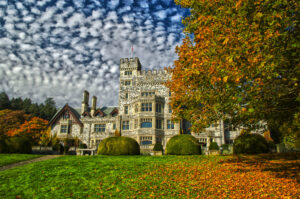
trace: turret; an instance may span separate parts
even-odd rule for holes
[[[83,114],[86,110],[87,112],[88,108],[89,104],[88,106],[89,98],[89,92],[85,90],[83,94],[83,99],[81,109],[81,114]]]
[[[141,64],[138,58],[137,57],[135,58],[121,58],[120,61],[120,76],[123,77],[128,77],[133,75],[137,75],[137,71],[140,71],[141,69]]]
[[[97,98],[98,97],[94,96],[92,98],[92,105],[91,112],[91,116],[94,116],[94,114],[96,110],[97,100]]]

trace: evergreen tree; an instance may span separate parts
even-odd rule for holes
[[[0,95],[0,110],[5,109],[9,109],[10,107],[10,103],[9,98],[5,92],[1,92]]]

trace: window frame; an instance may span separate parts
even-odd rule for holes
[[[129,130],[130,129],[130,125],[129,127],[130,123],[129,121],[122,121],[122,130]]]
[[[60,127],[60,133],[63,134],[68,134],[69,132],[69,128],[67,124],[62,124]],[[63,132],[64,131],[66,132]]]
[[[175,127],[174,122],[171,120],[167,120],[167,129],[174,129]]]
[[[124,80],[124,85],[126,86],[130,86],[131,85],[131,81],[130,80],[126,80],[125,82]]]
[[[130,106],[126,105],[124,107],[124,114],[127,115],[129,114],[129,107]]]
[[[94,132],[96,133],[100,133],[105,132],[106,128],[106,124],[100,123],[98,124],[94,124]]]
[[[124,75],[128,76],[132,75],[132,71],[125,71]]]
[[[156,129],[163,129],[163,120],[161,119],[156,119]]]
[[[147,103],[149,102],[145,103],[142,103],[141,106],[141,112],[152,112],[152,102]]]

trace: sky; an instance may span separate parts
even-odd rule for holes
[[[180,44],[184,36],[182,32],[183,26],[181,22],[183,17],[188,15],[188,10],[174,4],[173,0],[23,0],[0,0],[0,92],[6,92],[9,98],[17,97],[30,98],[36,103],[43,103],[47,97],[52,97],[59,108],[67,103],[74,107],[80,107],[84,90],[88,90],[90,94],[90,105],[92,96],[97,96],[97,106],[118,106],[119,77],[119,66],[120,58],[131,57],[131,46],[133,46],[133,57],[139,57],[142,67],[146,70],[171,66],[176,58],[175,47]]]

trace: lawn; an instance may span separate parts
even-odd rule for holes
[[[45,161],[33,163],[9,170],[0,172],[0,198],[105,198],[149,198],[153,197],[158,198],[236,198],[279,198],[286,197],[295,198],[300,195],[299,184],[299,154],[281,155],[241,156],[155,156],[65,156]]]
[[[25,154],[0,154],[0,167],[6,165],[22,161],[31,159],[41,157],[41,155]]]

